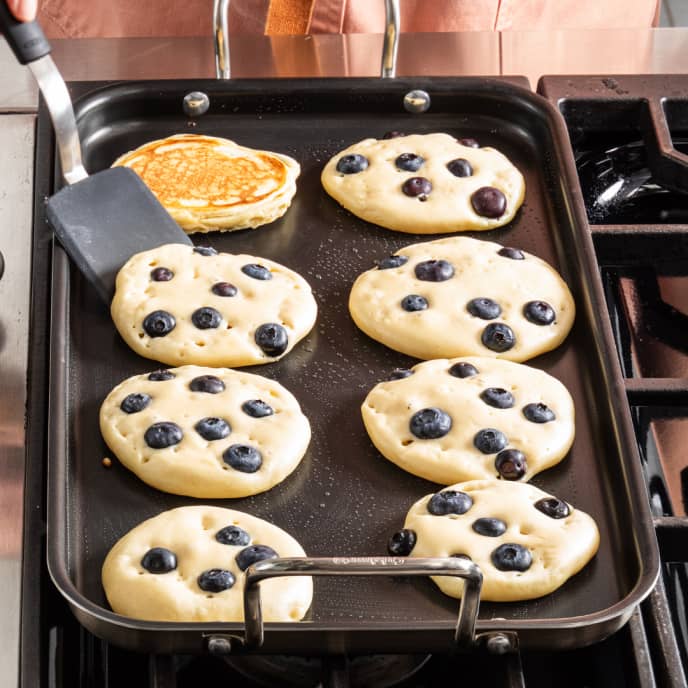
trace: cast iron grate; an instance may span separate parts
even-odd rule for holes
[[[148,655],[120,649],[96,638],[78,625],[65,605],[59,616],[59,625],[50,630],[53,663],[49,688],[89,688],[104,686],[111,688],[193,688],[204,685],[221,685],[245,688],[443,688],[452,684],[449,677],[455,677],[457,683],[489,686],[493,688],[549,688],[555,683],[560,688],[644,688],[656,685],[648,659],[650,651],[640,612],[636,611],[623,629],[603,642],[588,647],[565,652],[541,652],[496,656],[480,652],[472,655],[437,655],[421,658],[412,656],[345,658],[335,656],[324,662],[319,659],[270,657],[262,663],[260,655],[245,663],[238,661],[235,666],[213,656]]]
[[[632,412],[662,559],[662,579],[642,608],[658,681],[671,685],[685,685],[685,669],[688,665],[688,554],[688,459],[684,450],[688,443],[688,183],[687,130],[688,108],[688,79],[678,76],[627,76],[619,77],[543,77],[537,90],[558,106],[568,126],[606,294],[610,316]]]

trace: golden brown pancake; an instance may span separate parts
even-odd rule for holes
[[[300,172],[300,166],[295,160],[282,154],[243,147],[227,139],[193,134],[182,134],[150,142],[118,158],[112,166],[129,166],[139,175],[174,219],[189,233],[222,230],[228,231],[246,228],[254,228],[275,220],[286,212],[296,191],[296,179]]]

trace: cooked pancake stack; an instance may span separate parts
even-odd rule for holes
[[[202,135],[182,134],[150,142],[119,157],[112,166],[129,166],[139,175],[178,224],[188,233],[216,231],[228,231],[261,226],[281,217],[289,207],[296,190],[296,180],[300,172],[300,166],[295,160],[285,155],[243,147],[227,139]]]

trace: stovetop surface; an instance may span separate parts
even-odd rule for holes
[[[393,678],[398,686],[446,686],[448,675],[493,686],[591,686],[685,686],[684,670],[688,663],[688,630],[685,611],[688,592],[688,464],[685,449],[688,444],[688,229],[688,197],[657,184],[643,150],[653,138],[642,127],[659,125],[643,113],[644,102],[670,97],[673,103],[665,121],[680,151],[685,149],[688,111],[688,77],[546,77],[538,89],[560,108],[569,128],[587,203],[587,209],[639,446],[663,562],[663,575],[656,589],[621,631],[602,643],[570,652],[512,654],[503,658],[484,655],[381,659],[292,660],[229,666],[225,661],[211,657],[149,656],[120,650],[91,636],[78,625],[43,573],[39,585],[25,585],[25,601],[36,606],[26,611],[23,638],[23,685],[161,687],[202,685],[209,682],[248,687],[256,685],[388,686]],[[48,270],[45,253],[36,252],[33,280],[39,279],[32,322],[47,318]],[[44,521],[41,476],[27,475],[28,527],[40,532]],[[43,385],[46,362],[38,341],[32,343],[32,390]],[[41,568],[39,547],[33,546],[25,555],[25,578]],[[40,436],[29,437],[29,455],[46,450]]]

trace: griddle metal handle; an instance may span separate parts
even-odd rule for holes
[[[385,28],[381,68],[381,78],[394,78],[396,75],[396,67],[400,29],[399,4],[399,0],[385,0]]]
[[[217,79],[229,79],[231,75],[228,27],[228,12],[230,0],[214,0],[213,7],[213,26],[216,72]],[[394,78],[396,74],[396,67],[400,27],[399,0],[385,0],[385,28],[381,66],[381,78]]]
[[[23,22],[18,21],[10,12],[4,0],[0,4],[0,29],[19,62],[24,65],[34,61],[50,53],[51,47],[37,21]]]
[[[246,572],[244,595],[245,636],[243,643],[246,648],[257,648],[263,644],[264,635],[259,582],[266,579],[284,576],[367,576],[371,575],[394,576],[427,576],[444,575],[465,578],[463,595],[460,603],[458,619],[454,635],[456,649],[470,649],[475,641],[475,627],[478,614],[483,576],[479,568],[468,560],[452,557],[444,558],[363,557],[341,558],[283,558],[264,560],[251,565]]]
[[[216,77],[219,79],[230,79],[230,58],[228,28],[228,18],[229,0],[214,0],[213,9],[213,30],[215,51],[216,71]]]

